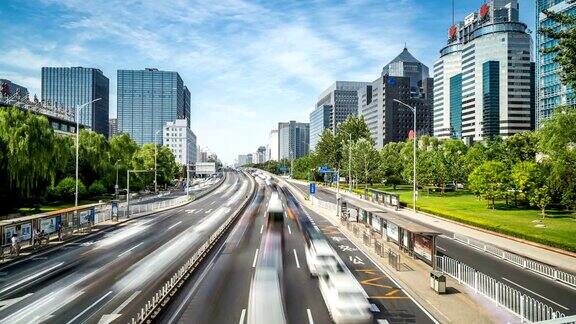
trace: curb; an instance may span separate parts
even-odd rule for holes
[[[185,206],[206,196],[218,188],[225,182],[226,175],[216,186],[196,197],[183,203],[176,205],[167,207],[153,211],[142,213],[132,217],[123,219],[95,231],[84,235],[80,235],[48,247],[44,249],[34,251],[26,256],[18,257],[5,262],[0,262],[0,270],[20,263],[32,258],[38,257],[55,251],[83,239],[87,239],[97,235],[103,233],[113,230],[124,224],[152,214],[170,210]]]

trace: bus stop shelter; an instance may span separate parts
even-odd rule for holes
[[[436,254],[436,237],[442,233],[420,223],[414,222],[395,213],[382,210],[368,204],[354,201],[347,200],[342,202],[341,209],[344,217],[348,218],[348,220],[364,224],[371,234],[373,239],[389,241],[397,245],[402,250],[414,257],[420,259],[431,266],[433,266],[434,257]]]

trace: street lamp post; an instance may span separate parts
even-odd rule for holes
[[[349,171],[348,178],[349,188],[349,192],[352,192],[352,180],[351,176],[352,154],[352,135],[350,132],[349,137]]]
[[[97,101],[101,100],[101,98],[97,98],[86,103],[76,106],[75,114],[76,126],[76,145],[75,172],[75,206],[77,209],[78,205],[78,193],[79,171],[79,117],[79,113],[81,109]],[[77,212],[76,209],[75,212]]]
[[[414,213],[417,213],[416,202],[417,189],[416,172],[416,160],[417,138],[417,133],[416,129],[417,123],[416,106],[413,107],[399,100],[394,99],[394,101],[410,109],[413,113],[413,130],[414,134],[413,145],[413,207]]]
[[[154,185],[155,193],[157,193],[157,150],[156,135],[162,130],[157,130],[154,134],[155,156],[154,154]]]
[[[118,163],[120,160],[121,159],[117,160],[115,164],[116,168],[116,178],[115,189],[115,193],[116,199],[118,199],[118,195],[119,187],[118,183],[119,175],[119,170]]]

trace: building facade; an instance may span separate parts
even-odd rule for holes
[[[107,137],[109,136],[109,80],[100,69],[79,67],[43,67],[41,79],[41,96],[42,100],[50,105],[58,106],[75,111],[76,107],[84,104],[96,99],[101,99],[82,108],[79,113],[79,123]]]
[[[277,131],[276,129],[271,131],[269,135],[268,154],[268,158],[267,160],[279,161],[279,149],[278,144],[279,146],[278,129]]]
[[[190,128],[188,127],[189,123],[186,119],[178,119],[173,122],[167,122],[163,129],[162,143],[171,150],[177,163],[184,165],[190,164],[191,165],[195,164],[197,160],[197,151],[196,136]]]
[[[478,141],[488,137],[497,136],[507,137],[517,133],[533,129],[535,116],[534,79],[534,65],[531,60],[532,50],[531,38],[527,30],[527,26],[518,20],[519,6],[517,0],[490,0],[481,6],[479,10],[468,15],[464,20],[450,27],[448,31],[448,43],[440,52],[440,57],[434,66],[434,135],[440,138],[461,138],[467,142]]]
[[[4,79],[0,79],[0,91],[1,89],[0,95],[3,97],[14,97],[14,98],[18,97],[18,99],[25,99],[23,100],[29,99],[29,93],[27,88],[25,87],[12,82],[10,80]]]
[[[163,129],[167,122],[173,122],[178,119],[185,119],[190,127],[190,93],[177,72],[163,71],[152,68],[148,68],[144,70],[118,70],[117,95],[117,104],[118,132],[127,133],[139,144],[152,143],[161,144],[162,137],[153,138],[156,132]]]
[[[331,124],[331,113],[333,110],[332,106],[327,105],[323,105],[318,107],[312,112],[310,114],[310,150],[314,150],[321,137],[321,136],[325,129],[332,129]]]
[[[413,112],[394,100],[399,100],[412,107],[416,107],[417,115],[417,135],[429,135],[432,131],[432,102],[433,80],[427,76],[428,68],[411,55],[406,47],[398,56],[383,68],[383,74],[373,82],[358,91],[359,101],[359,112],[364,118],[375,144],[376,148],[381,149],[386,143],[406,140],[413,129]]]
[[[114,136],[119,135],[118,130],[117,118],[113,118],[109,119],[109,138],[111,138]]]
[[[338,124],[342,122],[349,116],[358,114],[358,90],[369,84],[367,82],[345,81],[336,81],[328,88],[321,93],[318,98],[315,109],[310,115],[310,150],[314,149],[320,136],[325,129],[330,129],[334,134]]]
[[[265,146],[259,146],[255,154],[255,159],[254,163],[258,163],[259,164],[263,163],[267,161],[267,150]]]
[[[558,63],[554,62],[555,53],[550,53],[544,54],[541,50],[557,45],[558,41],[551,39],[537,32],[536,37],[536,85],[537,89],[536,94],[537,98],[536,101],[537,127],[552,114],[556,107],[563,105],[576,105],[576,94],[574,90],[563,85],[560,79],[559,73],[560,67]],[[576,1],[566,0],[536,0],[536,32],[542,27],[553,28],[561,28],[563,27],[547,18],[543,11],[547,10],[555,12],[561,12],[576,16]]]
[[[292,160],[308,154],[309,150],[309,123],[304,123],[293,121],[288,122],[282,122],[278,124],[278,138],[279,158],[280,160],[287,159]]]

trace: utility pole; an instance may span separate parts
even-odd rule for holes
[[[155,149],[154,162],[154,185],[155,193],[157,193],[157,148],[158,146],[156,142],[156,135],[162,130],[157,130],[154,134],[154,145]]]
[[[352,154],[352,146],[351,148],[352,142],[352,135],[350,132],[349,137],[349,173],[348,177],[349,187],[349,192],[352,192],[352,180],[351,176]]]
[[[394,99],[394,101],[404,106],[409,108],[413,113],[413,131],[414,135],[413,144],[413,209],[414,213],[417,213],[416,200],[417,202],[417,188],[416,161],[417,139],[417,134],[416,130],[417,122],[417,114],[416,116],[417,111],[415,106],[413,107],[399,100]]]

